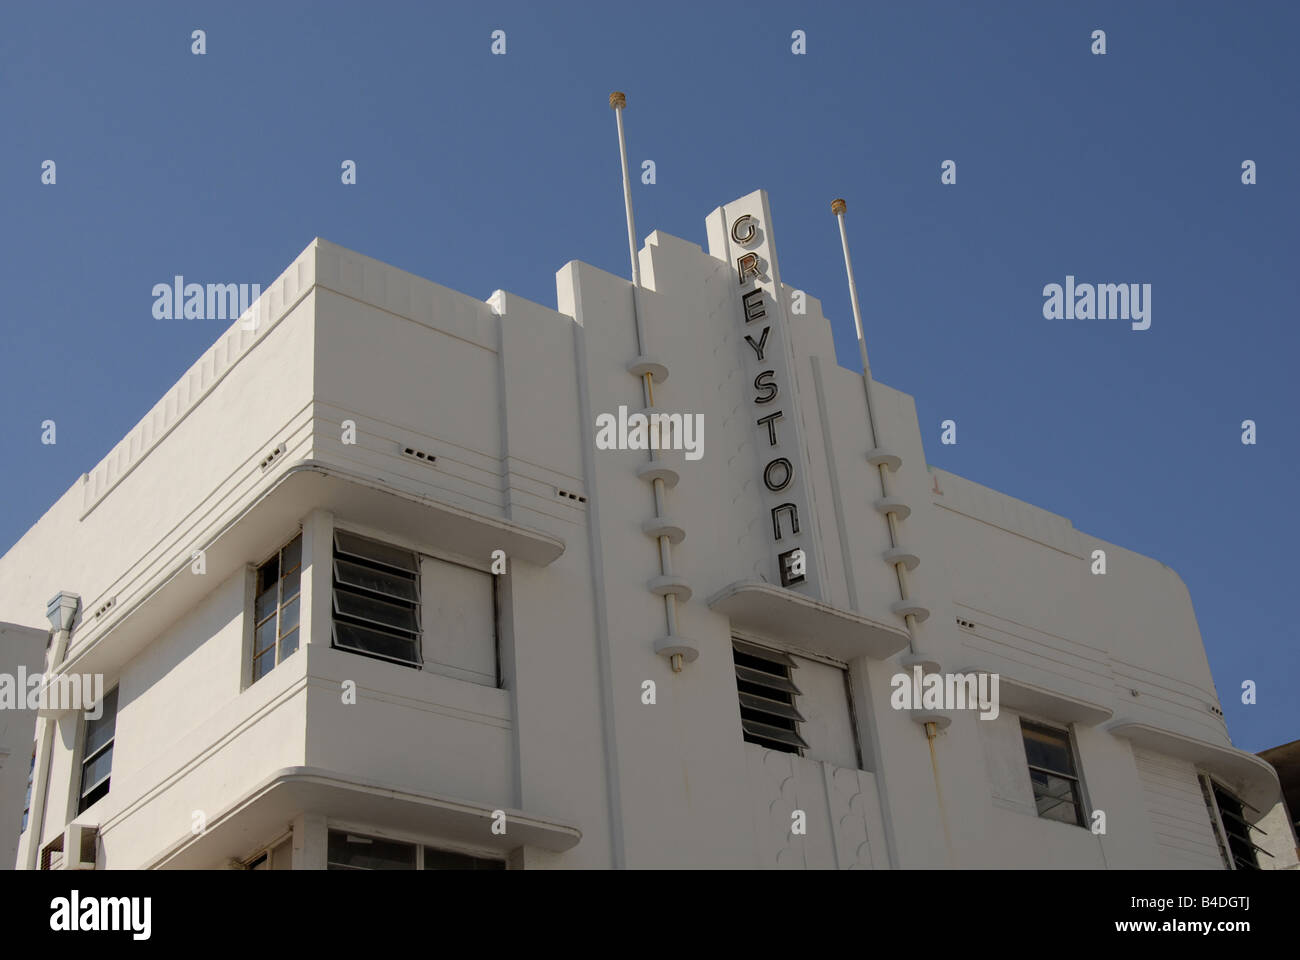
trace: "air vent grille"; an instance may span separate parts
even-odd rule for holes
[[[282,442],[264,457],[260,464],[260,468],[264,472],[268,469],[270,465],[285,453],[287,448],[285,443]]]
[[[423,450],[407,446],[402,449],[402,454],[407,457],[428,464],[432,464],[436,462],[436,456]]]

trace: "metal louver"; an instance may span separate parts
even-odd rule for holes
[[[798,724],[805,719],[795,706],[794,696],[801,694],[791,675],[797,664],[785,654],[733,638],[733,654],[744,740],[770,749],[799,754],[808,746],[799,733]]]

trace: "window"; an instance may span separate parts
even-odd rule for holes
[[[86,718],[78,809],[79,814],[109,793],[119,689],[115,688],[104,696],[101,702],[101,716],[97,719]]]
[[[292,838],[288,837],[278,844],[270,848],[264,850],[246,863],[246,870],[292,870]]]
[[[805,719],[796,707],[794,697],[801,692],[792,680],[792,671],[798,665],[788,655],[733,638],[733,654],[744,740],[775,750],[801,755],[808,745],[799,733],[799,724]]]
[[[848,769],[863,768],[847,672],[842,664],[781,651],[738,638],[733,638],[733,658],[744,741],[772,749],[826,762]]]
[[[1203,794],[1221,854],[1228,869],[1251,870],[1261,870],[1258,854],[1273,857],[1268,851],[1255,845],[1250,838],[1250,831],[1254,830],[1266,836],[1263,830],[1247,822],[1245,812],[1246,804],[1217,782],[1203,774],[1200,779]]]
[[[417,844],[359,835],[330,829],[328,837],[327,870],[504,870],[506,865],[500,860],[480,858]]]
[[[420,668],[420,565],[414,553],[354,535],[337,529],[334,534],[333,573],[333,646],[360,654]]]
[[[1085,826],[1081,788],[1075,764],[1069,731],[1021,720],[1021,730],[1037,814],[1041,818],[1050,819],[1077,826]]]
[[[20,833],[25,832],[28,821],[31,803],[31,797],[33,786],[34,772],[36,757],[36,745],[33,744],[28,773]]]
[[[254,633],[251,682],[257,681],[296,650],[299,644],[300,594],[302,538],[300,533],[273,557],[258,568],[254,609]]]

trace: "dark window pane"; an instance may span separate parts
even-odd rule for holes
[[[116,687],[101,699],[102,710],[99,718],[86,720],[86,732],[83,757],[90,757],[114,738],[118,693]]]
[[[502,870],[506,868],[504,861],[472,857],[467,855],[438,850],[427,846],[424,849],[424,870]]]
[[[280,620],[280,634],[285,635],[297,628],[299,621],[299,610],[300,602],[299,598],[295,598],[284,606],[281,611]]]
[[[381,870],[415,870],[417,847],[413,844],[361,836],[340,831],[328,831],[328,864],[331,868]]]
[[[279,661],[281,662],[298,649],[299,632],[295,629],[294,631],[280,640],[280,644]]]
[[[273,646],[254,659],[253,663],[252,680],[254,683],[267,673],[275,664],[275,650]]]
[[[418,662],[416,651],[416,643],[412,639],[393,635],[347,623],[335,622],[335,646],[414,664]]]
[[[108,777],[111,772],[113,751],[111,747],[96,755],[83,766],[82,784],[81,789],[83,794],[95,787]]]
[[[1069,744],[1068,734],[1029,724],[1021,724],[1027,760],[1030,766],[1039,767],[1059,773],[1073,775],[1075,772]]]
[[[276,637],[276,618],[271,618],[256,629],[254,648],[254,657],[259,656],[268,649],[274,649]]]
[[[301,563],[301,534],[292,540],[282,551],[282,569],[285,571],[291,571],[299,567]]]
[[[299,594],[300,590],[300,585],[301,569],[296,569],[286,574],[284,580],[282,581],[281,602],[291,599]]]
[[[273,582],[270,587],[258,593],[255,603],[255,623],[261,623],[269,617],[274,615],[278,601],[278,582]]]
[[[1077,787],[1078,782],[1031,769],[1030,773],[1038,816],[1074,825],[1082,825]]]
[[[275,586],[279,578],[280,572],[278,555],[265,562],[258,570],[257,590],[259,594]]]
[[[414,555],[408,551],[370,540],[342,531],[335,531],[336,550],[353,557],[416,574],[418,569]]]
[[[380,626],[414,633],[418,631],[418,619],[414,608],[391,603],[336,587],[334,594],[336,613],[368,621]]]
[[[78,812],[83,812],[100,799],[109,793],[110,779],[106,779],[92,790],[81,798],[78,807]]]
[[[394,573],[374,569],[340,559],[335,561],[335,576],[339,583],[378,593],[395,598],[414,602],[418,600],[415,581],[409,577]]]

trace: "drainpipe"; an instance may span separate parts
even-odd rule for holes
[[[36,870],[44,835],[53,741],[58,721],[54,718],[37,716],[37,748],[25,848],[21,857],[23,869]],[[71,630],[80,609],[81,598],[77,594],[61,591],[47,603],[47,615],[52,631],[52,639],[48,647],[43,682],[47,687],[57,667],[62,663],[67,651]]]

